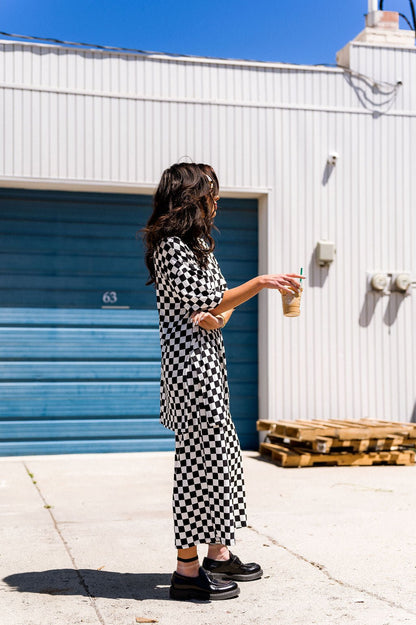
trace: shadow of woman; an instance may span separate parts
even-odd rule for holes
[[[110,571],[87,569],[54,569],[42,571],[35,571],[13,574],[2,579],[15,591],[54,595],[76,595],[117,599],[133,599],[137,600],[152,599],[168,599],[168,592],[171,574],[161,573],[122,573]]]

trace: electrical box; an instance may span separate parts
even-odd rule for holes
[[[321,240],[317,242],[316,253],[316,259],[319,265],[322,266],[328,265],[332,263],[334,259],[336,250],[335,245],[332,241]]]

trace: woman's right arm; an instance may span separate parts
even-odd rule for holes
[[[305,279],[305,276],[296,274],[271,274],[258,276],[248,281],[237,287],[229,289],[225,291],[221,302],[218,306],[210,311],[213,316],[217,315],[233,308],[247,301],[258,294],[261,290],[265,288],[278,290],[282,293],[287,293],[292,291],[298,292],[301,287],[300,283],[295,279]]]

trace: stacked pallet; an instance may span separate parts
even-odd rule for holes
[[[321,465],[356,466],[365,466],[381,464],[398,465],[411,465],[415,463],[416,441],[416,424],[364,419],[357,421],[329,420],[325,421],[317,420],[275,421],[259,420],[257,424],[258,431],[268,431],[267,442],[260,443],[260,454],[271,457],[272,461],[282,467],[300,467]]]

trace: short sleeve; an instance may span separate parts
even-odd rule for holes
[[[221,303],[226,286],[225,281],[210,280],[208,272],[200,267],[189,247],[177,236],[162,240],[159,244],[154,256],[156,274],[162,275],[167,282],[174,296],[181,300],[184,307],[190,311],[207,311],[213,309]]]
[[[213,258],[213,262],[215,270],[215,274],[218,281],[223,291],[228,290],[227,282],[226,281],[222,273],[218,263],[214,255]]]

